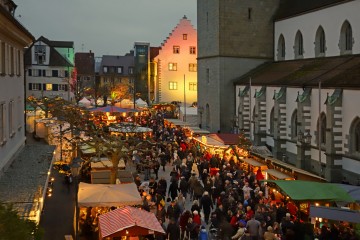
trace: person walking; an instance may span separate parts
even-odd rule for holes
[[[253,215],[249,221],[247,223],[246,228],[248,229],[251,239],[252,240],[258,240],[259,238],[259,234],[261,230],[261,223],[257,220],[255,219],[255,215]]]
[[[168,196],[171,196],[171,199],[174,200],[175,200],[175,199],[178,195],[178,185],[177,181],[172,181],[169,187],[168,194]]]
[[[206,224],[210,223],[209,222],[209,216],[213,207],[212,201],[210,197],[208,192],[206,190],[200,200],[200,208],[202,208],[204,215]]]
[[[166,229],[166,236],[168,240],[179,240],[180,238],[180,229],[178,224],[177,224],[175,219],[171,218],[169,223]]]

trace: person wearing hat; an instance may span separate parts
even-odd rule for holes
[[[210,197],[208,192],[206,190],[200,200],[200,208],[202,208],[204,215],[206,224],[208,224],[209,218],[209,216],[213,207],[212,201]]]
[[[267,229],[266,233],[265,231],[263,238],[264,236],[264,240],[278,240],[278,236],[277,238],[273,232],[273,230],[272,226],[268,226]]]

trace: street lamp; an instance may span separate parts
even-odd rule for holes
[[[306,130],[306,134],[304,133],[300,130],[298,133],[298,141],[304,144],[309,144],[311,143],[311,139],[312,137],[309,130]]]

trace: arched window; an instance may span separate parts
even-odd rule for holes
[[[350,149],[349,149],[352,154],[355,154],[360,155],[360,118],[358,117],[356,117],[353,121],[350,128]]]
[[[342,26],[340,36],[340,41],[339,45],[341,54],[348,54],[352,53],[353,43],[353,39],[352,28],[349,22],[347,21],[346,20]]]
[[[319,135],[319,126],[320,128],[320,141],[321,145],[325,145],[326,143],[326,117],[325,113],[321,113],[321,114],[318,120],[318,127],[317,125],[318,133]],[[319,124],[319,120],[320,122],[320,127]]]
[[[295,53],[295,58],[302,58],[304,53],[303,44],[303,37],[301,32],[299,30],[296,34],[295,39],[295,43],[294,47]]]
[[[298,125],[297,110],[294,110],[294,111],[291,118],[291,138],[296,138],[298,134]]]
[[[274,133],[274,106],[271,110],[270,114],[270,118],[269,123],[270,124],[269,129],[270,135],[273,135]]]
[[[318,57],[325,56],[326,46],[325,34],[324,29],[320,26],[317,31],[316,33],[315,44],[315,56]]]
[[[210,128],[210,111],[209,104],[206,104],[206,110],[205,108],[206,113],[205,111],[206,117],[206,123],[205,121],[206,128]]]
[[[281,34],[278,40],[278,50],[277,59],[280,60],[285,60],[285,40],[283,35]]]

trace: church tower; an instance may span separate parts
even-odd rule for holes
[[[233,83],[234,80],[265,62],[273,59],[274,52],[273,47],[273,19],[279,5],[279,0],[197,0],[198,53],[198,109],[199,123],[202,128],[215,132],[219,131],[224,132],[231,132],[236,113],[235,108],[235,99],[236,95]]]

